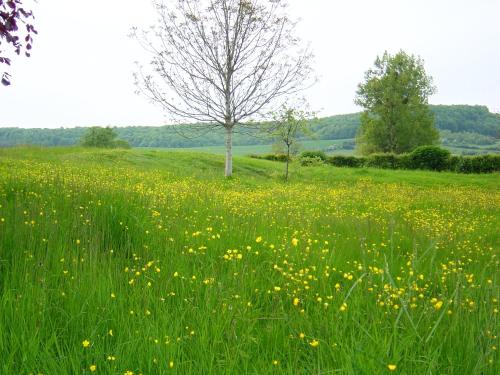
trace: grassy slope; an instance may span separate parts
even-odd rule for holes
[[[47,148],[29,147],[17,147],[4,149],[0,148],[0,156],[17,159],[32,159],[51,162],[74,162],[91,164],[97,162],[102,165],[111,167],[115,165],[129,166],[152,171],[168,171],[179,177],[194,177],[200,179],[219,180],[224,181],[223,175],[224,156],[218,153],[194,151],[188,153],[186,149],[175,150],[147,149],[96,151],[91,149],[73,147]],[[489,188],[497,188],[500,181],[498,174],[490,174],[468,175],[444,172],[412,171],[397,171],[369,168],[358,169],[323,166],[312,168],[305,168],[292,163],[290,183],[308,183],[312,181],[326,184],[353,183],[367,179],[377,183],[405,183],[420,186],[475,186]],[[253,159],[240,154],[234,158],[234,179],[242,183],[250,181],[267,184],[281,181],[284,167],[282,163]]]
[[[235,158],[235,179],[224,180],[222,155],[147,150],[97,151],[72,148],[49,149],[17,148],[0,151],[0,373],[86,373],[96,364],[98,373],[228,373],[324,373],[371,374],[388,372],[387,364],[396,364],[398,373],[496,374],[498,369],[497,339],[498,275],[499,175],[463,175],[425,172],[292,166],[292,181],[285,186],[281,180],[283,164],[240,157]]]

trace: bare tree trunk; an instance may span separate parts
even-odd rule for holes
[[[286,164],[285,177],[285,181],[287,181],[288,180],[289,170],[290,151],[290,147],[288,144],[287,147],[287,153]]]
[[[225,177],[231,177],[232,175],[232,140],[233,126],[227,126],[226,129],[226,150],[225,171]]]

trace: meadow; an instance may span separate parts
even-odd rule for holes
[[[329,166],[303,167],[293,164],[289,183],[282,181],[282,163],[235,157],[235,178],[223,179],[223,156],[211,154],[147,150],[86,150],[78,148],[0,148],[0,373],[5,374],[358,374],[499,374],[498,352],[500,176],[366,169],[342,169]]]

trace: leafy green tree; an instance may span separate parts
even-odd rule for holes
[[[118,135],[112,128],[108,127],[104,128],[100,127],[92,127],[87,130],[82,137],[80,142],[82,146],[86,147],[109,148],[130,148],[128,142],[121,140],[116,140]]]
[[[289,164],[292,151],[296,149],[299,137],[310,134],[311,133],[309,128],[311,124],[312,113],[303,110],[282,106],[281,109],[273,114],[273,121],[268,129],[271,135],[275,140],[277,145],[281,145],[283,148],[286,155],[285,180],[288,180],[289,172]]]
[[[358,86],[355,102],[366,110],[361,114],[361,124],[357,136],[357,143],[360,150],[363,154],[369,154],[377,152],[392,153],[398,154],[411,151],[418,146],[436,144],[439,140],[439,134],[435,128],[433,115],[428,104],[428,99],[435,91],[432,79],[425,71],[422,59],[401,51],[393,56],[386,52],[381,58],[377,57],[374,67],[365,72],[365,81]]]

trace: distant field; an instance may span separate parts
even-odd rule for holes
[[[331,151],[327,151],[328,154],[335,155],[355,155],[355,150],[347,150],[341,149],[343,143],[347,141],[354,141],[354,139],[343,139],[341,140],[321,140],[305,141],[301,142],[301,150],[327,150],[331,145],[336,145],[339,149]],[[233,146],[233,154],[239,156],[246,156],[252,154],[264,154],[272,152],[272,145],[252,145],[250,146]],[[493,150],[486,146],[477,146],[470,148],[444,146],[442,147],[449,149],[453,154],[460,155],[473,152],[478,153],[496,153],[500,152],[500,142],[498,142],[498,149]],[[206,146],[208,147],[184,148],[178,148],[162,149],[164,150],[196,152],[203,152],[217,154],[225,154],[225,146]],[[157,148],[158,150],[162,150],[161,148]]]
[[[466,154],[484,154],[482,153],[496,154],[500,153],[500,142],[497,142],[496,145],[490,146],[475,146],[471,145],[470,147],[463,147],[443,146],[446,148],[450,150],[452,154],[459,154],[457,155]]]
[[[202,153],[147,150],[92,150],[77,148],[0,148],[0,374],[343,374],[466,374],[497,375],[500,371],[498,354],[500,174],[481,175],[366,169],[342,169],[324,165],[306,168],[292,162],[290,183],[283,183],[283,164],[236,156],[234,179],[222,178],[224,157]]]
[[[233,146],[233,154],[239,156],[244,156],[252,154],[263,154],[272,152],[272,145],[252,145],[250,146]],[[323,150],[332,145],[341,145],[344,141],[349,141],[352,139],[347,139],[345,140],[322,140],[304,141],[300,142],[302,150]],[[207,147],[186,148],[176,149],[165,149],[163,150],[196,152],[204,152],[218,154],[225,154],[225,146],[209,146]],[[349,155],[354,153],[354,150],[338,150],[333,153],[338,154]]]

